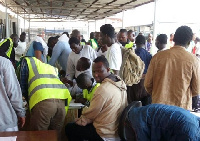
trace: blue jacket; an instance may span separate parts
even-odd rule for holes
[[[138,141],[200,141],[200,129],[199,125],[200,121],[200,118],[192,114],[188,111],[184,109],[179,107],[160,104],[150,104],[152,105],[144,106],[145,107],[132,108],[130,112],[128,114],[128,119],[129,123],[135,132],[137,140]]]

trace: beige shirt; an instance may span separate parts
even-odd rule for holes
[[[91,120],[98,134],[102,137],[110,138],[119,136],[117,130],[118,132],[119,116],[120,118],[122,112],[127,105],[127,98],[126,87],[125,83],[121,80],[122,81],[115,82],[110,79],[106,78],[96,90],[88,108],[83,111],[82,116],[81,118],[85,118]]]
[[[184,47],[178,46],[174,46],[174,47],[168,50],[157,53],[152,59],[151,61],[146,75],[144,84],[146,89],[148,93],[152,94],[152,103],[158,103],[178,106],[184,108],[188,110],[192,110],[192,96],[196,96],[196,95],[200,94],[200,63],[196,56],[186,51]]]

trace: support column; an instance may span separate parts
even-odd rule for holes
[[[17,22],[16,29],[16,33],[19,37],[19,24],[18,11],[18,6],[17,8]]]
[[[124,9],[122,12],[122,29],[124,29],[125,28],[124,23]]]
[[[6,3],[6,12],[5,10],[6,18],[6,33],[5,37],[8,38],[10,37],[9,28],[9,22],[7,8],[8,10],[7,5],[7,1]]]
[[[25,10],[24,12],[24,33],[25,31]]]
[[[155,40],[157,36],[157,34],[160,32],[158,31],[159,27],[158,29],[159,23],[157,17],[158,10],[157,12],[157,10],[158,0],[155,0],[154,3],[155,4],[154,7],[154,14],[153,29],[153,39],[152,46],[150,52],[152,55],[156,54],[157,49],[155,45]]]
[[[29,15],[29,23],[28,36],[28,41],[30,42],[31,41],[30,36],[30,13]]]
[[[95,33],[96,31],[96,19],[95,21]]]
[[[88,41],[90,39],[89,26],[89,20],[88,23]]]

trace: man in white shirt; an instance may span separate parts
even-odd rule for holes
[[[119,44],[115,42],[115,31],[114,27],[110,24],[104,24],[106,25],[102,25],[100,28],[101,33],[100,33],[102,41],[102,44],[106,44],[108,46],[108,50],[106,55],[106,59],[108,60],[110,68],[113,72],[114,74],[118,75],[119,73],[120,68],[122,63],[122,58],[121,49]]]
[[[84,46],[80,45],[80,41],[75,37],[71,37],[69,40],[70,47],[72,51],[69,55],[67,63],[66,73],[67,77],[69,80],[73,80],[74,76],[76,79],[78,75],[82,73],[82,72],[76,70],[77,63],[80,58],[83,57],[87,58],[91,60],[92,63],[93,61],[96,57],[97,57],[95,51],[91,46],[87,45]],[[92,76],[92,72],[90,67],[90,73]]]
[[[25,42],[26,37],[26,33],[24,32],[22,32],[19,39],[18,45],[15,49],[15,59],[16,61],[20,61],[20,57],[23,55],[24,55],[26,48],[26,40]]]

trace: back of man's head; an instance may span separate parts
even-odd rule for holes
[[[61,34],[66,34],[69,39],[69,33],[68,32],[64,32]]]
[[[91,64],[91,63],[90,59],[89,59],[85,57],[82,57],[78,60],[76,68],[78,72],[79,71],[84,71],[90,68]]]
[[[90,86],[86,86],[88,85],[92,85],[93,82],[92,81],[93,77],[89,74],[85,73],[83,73],[77,76],[79,77],[76,78],[76,82],[78,86],[82,89],[86,89],[86,87],[92,87]]]
[[[104,24],[106,25],[102,25],[100,28],[101,33],[108,36],[109,37],[113,39],[114,37],[115,39],[115,31],[114,27],[110,24]]]
[[[136,38],[135,41],[136,45],[145,45],[145,43],[146,41],[144,36],[139,34]]]
[[[75,37],[71,37],[69,40],[69,43],[70,45],[73,44],[73,43],[78,45],[80,43],[79,39]]]
[[[22,36],[26,36],[26,33],[24,32],[21,33]]]
[[[90,35],[90,39],[94,39],[95,35],[95,32],[91,32]]]
[[[173,41],[175,42],[175,45],[178,45],[186,47],[188,46],[193,37],[193,33],[191,28],[187,26],[183,26],[179,27],[176,31],[174,35]]]
[[[167,44],[167,35],[165,34],[161,34],[157,36],[156,40],[161,44]]]
[[[56,37],[49,37],[48,41],[47,46],[53,48],[56,42]]]
[[[18,35],[16,34],[12,34],[10,37],[11,39],[16,38],[18,38]]]
[[[18,46],[19,38],[17,34],[13,34],[9,37],[11,38],[13,42],[13,46],[16,47]]]
[[[80,31],[79,31],[76,29],[74,29],[71,34],[71,37],[76,37],[76,38],[80,36]]]

